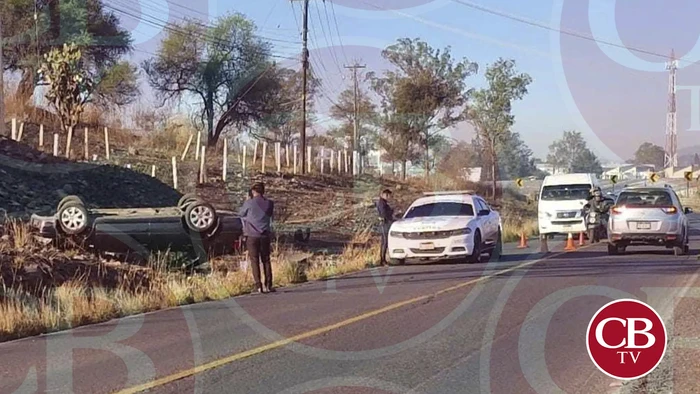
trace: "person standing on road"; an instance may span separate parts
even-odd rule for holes
[[[272,201],[264,197],[265,189],[263,183],[255,183],[251,189],[252,197],[245,201],[238,214],[243,222],[243,233],[246,238],[246,248],[248,252],[250,267],[251,265],[257,293],[263,293],[274,292],[270,254],[271,252],[271,223],[273,214],[274,204]],[[262,263],[264,274],[264,284],[261,280],[260,263]]]
[[[381,192],[379,200],[377,202],[377,209],[380,220],[381,241],[380,256],[380,265],[387,265],[386,256],[387,254],[389,230],[394,220],[394,210],[389,204],[389,200],[393,193],[388,189],[386,189]]]

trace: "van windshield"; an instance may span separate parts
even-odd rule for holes
[[[575,200],[587,200],[590,196],[590,189],[593,187],[589,184],[573,184],[569,185],[558,185],[544,186],[542,191],[541,200],[548,201]]]

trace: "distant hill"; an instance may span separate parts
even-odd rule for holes
[[[680,148],[678,152],[679,158],[679,166],[687,166],[693,164],[694,157],[696,153],[700,155],[700,145],[692,145],[694,146]]]

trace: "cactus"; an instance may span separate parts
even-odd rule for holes
[[[76,126],[95,84],[83,67],[82,54],[77,45],[72,44],[64,44],[62,48],[55,48],[44,56],[45,60],[39,71],[39,75],[49,86],[46,97],[54,108],[60,117],[62,130],[66,131],[71,127]]]

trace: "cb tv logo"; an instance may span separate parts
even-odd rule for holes
[[[645,376],[654,370],[662,360],[666,351],[667,343],[667,331],[662,319],[656,311],[645,303],[632,299],[621,299],[610,302],[598,310],[588,325],[587,334],[587,350],[594,364],[604,373],[613,378],[623,380],[634,380]]]

